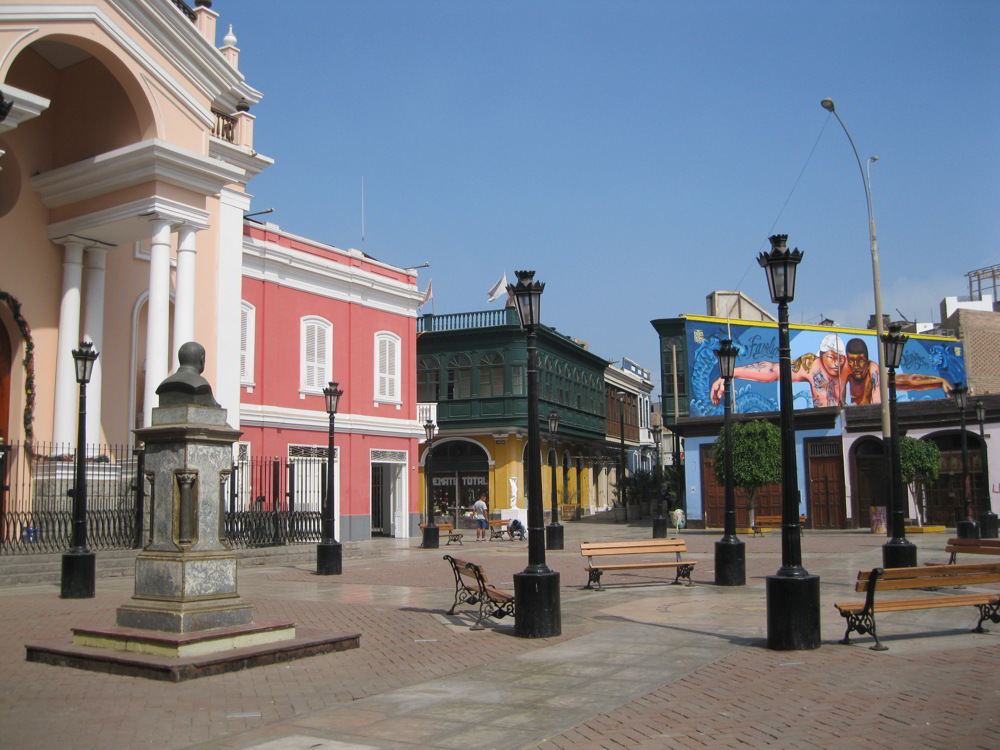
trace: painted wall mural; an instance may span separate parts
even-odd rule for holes
[[[735,413],[778,411],[778,327],[740,324],[709,320],[688,320],[686,326],[691,416],[722,415],[723,385],[715,352],[722,339],[731,337],[739,351],[732,385]],[[846,329],[792,326],[790,330],[794,409],[880,403],[877,357],[877,338],[874,332]],[[905,346],[901,364],[896,373],[897,401],[948,398],[954,386],[965,381],[965,370],[961,342],[954,338],[910,336]]]

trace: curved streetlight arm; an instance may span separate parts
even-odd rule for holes
[[[887,372],[885,366],[882,339],[884,331],[880,283],[880,275],[875,223],[869,180],[852,137],[836,110],[832,102],[827,106],[824,99],[823,107],[836,117],[850,143],[860,171],[865,192],[869,226],[870,248],[872,262],[878,357],[882,431],[885,438],[891,435],[888,400]]]

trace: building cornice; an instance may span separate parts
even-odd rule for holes
[[[163,182],[204,195],[218,195],[225,185],[243,182],[246,178],[245,171],[220,160],[204,156],[158,139],[148,139],[31,177],[32,184],[46,208],[54,208],[97,197],[133,186],[155,181]]]
[[[247,426],[308,430],[326,433],[329,429],[329,415],[324,411],[288,408],[276,406],[240,403],[240,425]],[[420,439],[425,436],[424,427],[415,420],[387,418],[345,413],[336,415],[336,432],[391,437]]]
[[[213,136],[209,138],[209,156],[232,165],[246,173],[246,180],[249,181],[267,167],[274,164],[274,159],[270,158],[244,146],[239,146]]]
[[[199,230],[208,229],[210,216],[207,211],[159,196],[152,196],[104,210],[87,214],[51,224],[46,228],[49,238],[56,242],[68,235],[75,235],[102,242],[112,246],[118,246],[149,234],[139,228],[154,219],[163,219],[175,226],[189,226]]]
[[[3,83],[0,88],[5,100],[14,103],[5,119],[0,124],[0,134],[15,128],[23,122],[39,115],[49,107],[50,100]]]
[[[423,295],[416,287],[316,255],[292,249],[254,237],[243,235],[243,276],[321,296],[416,319],[418,306],[423,302]]]

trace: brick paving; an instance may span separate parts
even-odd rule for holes
[[[257,606],[258,617],[293,619],[303,627],[363,633],[360,649],[177,684],[100,674],[25,662],[24,643],[68,638],[70,627],[112,624],[115,608],[131,595],[131,579],[101,579],[95,600],[60,601],[56,585],[0,588],[0,618],[7,636],[0,642],[0,748],[338,748],[608,748],[949,748],[1000,748],[999,634],[968,635],[972,611],[936,610],[914,618],[906,613],[889,615],[880,631],[891,651],[875,654],[863,638],[853,648],[836,645],[844,627],[831,602],[851,598],[857,568],[880,564],[881,537],[865,533],[807,533],[803,538],[804,565],[822,576],[823,647],[810,652],[773,652],[762,647],[766,627],[763,579],[780,565],[780,536],[775,533],[747,542],[748,585],[737,590],[712,587],[712,551],[717,532],[684,534],[697,565],[694,587],[642,586],[588,592],[578,541],[649,537],[649,525],[566,524],[566,552],[548,552],[548,563],[562,575],[563,636],[531,642],[511,637],[509,621],[477,633],[443,614],[452,601],[452,574],[440,555],[447,553],[484,563],[493,582],[504,589],[526,562],[526,544],[472,543],[429,551],[415,549],[416,540],[379,540],[381,556],[346,560],[343,576],[319,578],[303,567],[241,568],[240,592]],[[917,536],[921,560],[941,558],[946,534]],[[605,575],[605,584],[647,581],[645,574]],[[470,733],[466,727],[471,716],[481,716],[482,731]]]

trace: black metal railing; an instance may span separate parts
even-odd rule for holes
[[[193,10],[190,8],[184,0],[171,0],[174,5],[192,22],[197,22],[197,17]]]

